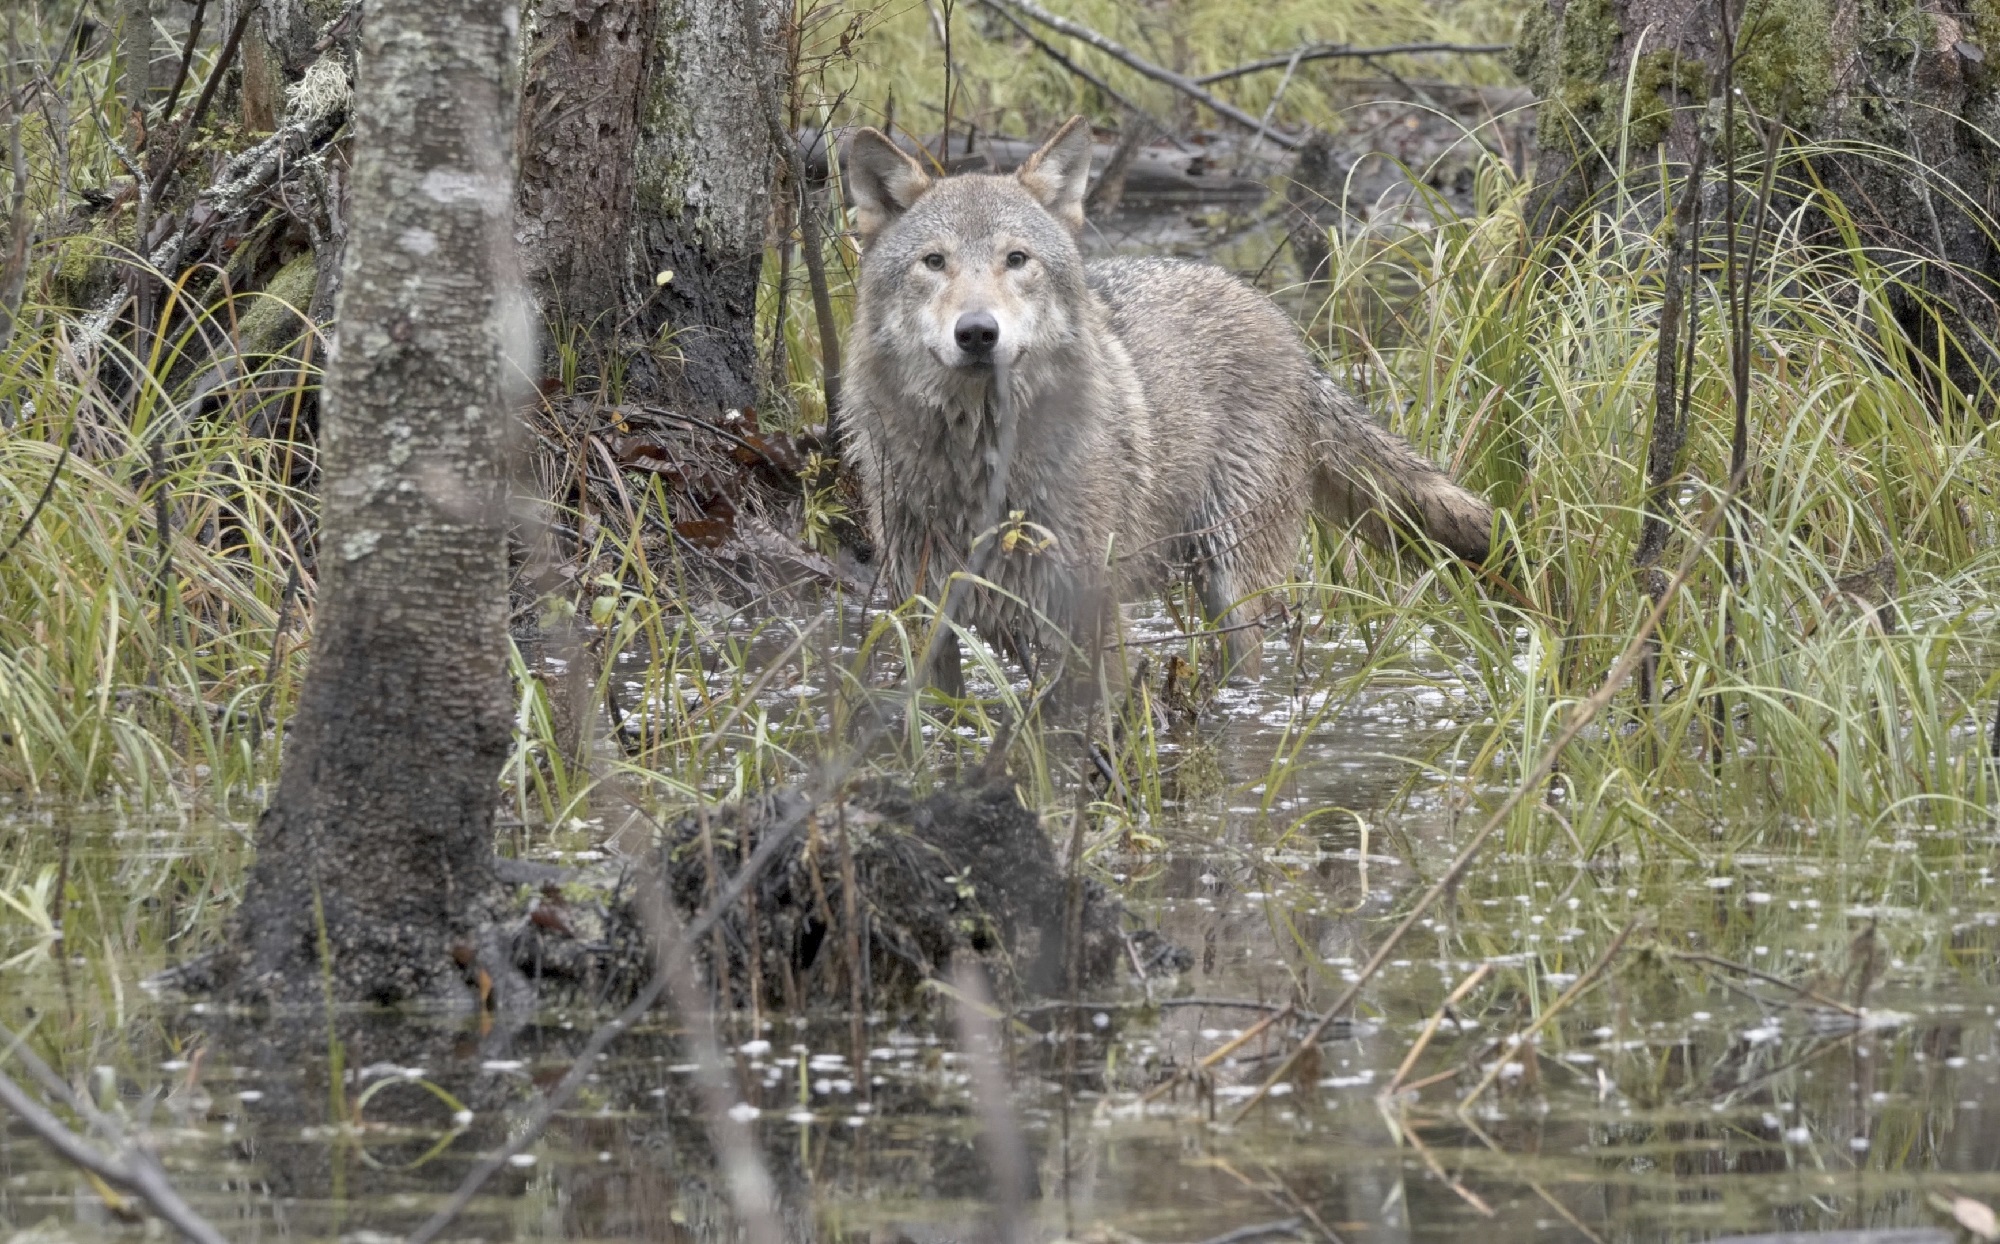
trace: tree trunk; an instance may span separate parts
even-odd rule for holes
[[[493,874],[492,821],[512,725],[506,668],[503,444],[508,421],[506,375],[525,361],[507,225],[512,198],[511,0],[370,0],[361,31],[349,241],[326,389],[318,598],[312,659],[286,747],[278,794],[257,827],[257,855],[238,922],[235,994],[253,1000],[314,1001],[327,981],[338,1001],[467,999],[465,963],[480,956],[479,931],[499,888]]]
[[[1976,391],[1978,374],[2000,375],[2000,358],[1991,347],[1997,323],[1990,294],[1965,278],[2000,279],[2000,250],[1981,224],[1985,205],[2000,201],[2000,158],[1987,135],[2000,132],[2000,76],[1985,61],[2000,56],[2000,11],[1949,7],[1941,0],[1730,0],[1729,25],[1736,33],[1735,82],[1756,114],[1818,144],[1847,144],[1850,153],[1815,153],[1813,168],[1854,218],[1865,243],[1896,259],[1915,253],[1928,258],[1916,277],[1924,296],[1898,295],[1904,331],[1927,353],[1936,354],[1941,338],[1934,311],[1957,342],[1945,349],[1953,379],[1966,391]],[[1710,99],[1722,28],[1719,0],[1546,0],[1524,27],[1517,66],[1542,99],[1532,222],[1544,233],[1563,229],[1615,187],[1621,148],[1635,183],[1657,188],[1657,152],[1684,169],[1692,155],[1698,121]],[[1738,134],[1739,183],[1754,184],[1758,143]]]
[[[526,6],[526,66],[518,144],[520,179],[516,209],[516,235],[521,244],[524,267],[550,328],[578,327],[601,340],[609,340],[624,313],[628,283],[626,234],[634,212],[632,155],[638,138],[640,105],[655,5],[653,0],[607,0],[593,5],[567,0],[529,0]]]
[[[779,86],[778,30],[789,8],[780,0],[529,0],[530,50],[520,137],[522,180],[515,227],[549,327],[580,327],[603,349],[638,346],[627,391],[707,414],[754,403],[757,391],[754,316],[775,157],[768,119]]]
[[[323,29],[343,12],[343,0],[236,0],[226,7],[225,18],[230,24],[242,4],[256,2],[259,8],[252,14],[244,42],[241,98],[244,127],[254,131],[272,131],[284,115],[287,88],[296,83],[324,49],[319,46]]]

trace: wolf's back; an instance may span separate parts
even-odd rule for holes
[[[1286,493],[1309,489],[1314,508],[1331,524],[1355,527],[1374,544],[1388,545],[1393,528],[1416,532],[1470,560],[1485,560],[1493,513],[1485,500],[1455,484],[1400,437],[1375,421],[1362,404],[1317,366],[1301,342],[1296,325],[1274,301],[1221,268],[1166,259],[1118,259],[1091,264],[1091,285],[1111,310],[1113,326],[1145,389],[1165,499],[1177,522],[1225,521],[1234,529],[1290,509]],[[1269,554],[1290,559],[1292,546]]]

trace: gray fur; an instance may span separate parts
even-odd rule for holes
[[[846,164],[864,245],[843,417],[891,593],[941,596],[978,536],[997,443],[995,380],[1004,376],[1018,433],[1003,506],[1055,538],[1045,550],[1024,539],[986,563],[983,576],[1002,590],[976,593],[962,619],[1023,657],[1069,640],[1089,647],[1104,636],[1117,602],[1155,592],[1178,575],[1193,579],[1211,621],[1244,628],[1230,635],[1231,665],[1254,670],[1265,589],[1290,579],[1309,512],[1385,544],[1396,527],[1415,530],[1471,561],[1487,556],[1491,508],[1419,457],[1311,361],[1291,320],[1269,299],[1217,267],[1163,259],[1116,259],[1085,264],[1075,243],[1088,160],[1088,130],[1072,120],[1015,176],[965,175],[936,182],[874,130],[857,134]],[[957,346],[952,331],[958,315],[989,311],[1002,325],[992,367]]]

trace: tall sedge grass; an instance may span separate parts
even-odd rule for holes
[[[1664,620],[1660,705],[1624,704],[1621,716],[1570,749],[1552,796],[1559,818],[1526,807],[1514,828],[1516,844],[1704,851],[1751,837],[1768,845],[1832,834],[1891,834],[1988,825],[1996,792],[1982,729],[1993,696],[2000,522],[1986,395],[1957,392],[1935,362],[1910,353],[1891,309],[1892,294],[1924,302],[1904,278],[1915,261],[1862,248],[1842,206],[1806,177],[1811,150],[1793,149],[1781,171],[1782,206],[1763,222],[1769,260],[1753,278],[1749,475],[1733,527],[1740,571],[1732,583],[1713,543]],[[1406,635],[1426,634],[1454,657],[1491,719],[1459,742],[1463,782],[1505,786],[1531,765],[1570,704],[1593,690],[1646,611],[1633,561],[1644,494],[1664,243],[1657,228],[1632,211],[1555,242],[1527,239],[1521,221],[1522,190],[1497,160],[1486,171],[1486,211],[1457,220],[1440,201],[1434,226],[1338,237],[1335,276],[1312,328],[1334,364],[1360,380],[1418,444],[1503,506],[1514,584],[1481,596],[1455,575],[1420,593],[1367,560],[1347,582],[1323,560],[1304,598],[1345,626],[1376,620]],[[1726,484],[1732,408],[1720,228],[1702,238],[1690,430],[1676,506],[1678,558]]]
[[[1158,704],[1169,656],[1201,662],[1201,644],[1126,652],[1096,755],[1042,726],[1038,690],[967,635],[976,692],[956,701],[895,691],[933,624],[934,601],[708,604],[689,591],[682,550],[655,538],[675,517],[663,480],[628,475],[624,510],[555,516],[584,539],[572,585],[528,604],[556,637],[555,664],[516,659],[519,737],[502,779],[523,846],[615,812],[605,780],[667,808],[753,790],[796,774],[877,722],[870,760],[925,782],[978,756],[1005,722],[1029,797],[1054,808],[1092,791],[1103,842],[1148,843],[1161,817],[1205,798],[1253,799],[1280,836],[1301,820],[1279,806],[1322,729],[1386,686],[1450,695],[1455,725],[1412,740],[1411,784],[1474,803],[1516,783],[1636,628],[1647,598],[1632,565],[1642,507],[1664,243],[1645,207],[1659,184],[1635,173],[1615,209],[1564,240],[1532,240],[1521,222],[1525,186],[1496,158],[1480,168],[1476,210],[1459,217],[1441,199],[1334,233],[1331,281],[1293,292],[1317,349],[1424,451],[1500,504],[1509,572],[1482,578],[1426,557],[1372,554],[1334,532],[1314,535],[1291,588],[1293,656],[1263,688],[1298,705],[1248,791],[1230,791],[1201,734]],[[2000,561],[1988,395],[1959,393],[1941,367],[1906,347],[1891,303],[1924,299],[1906,279],[1913,260],[1870,249],[1791,148],[1753,287],[1749,476],[1733,531],[1739,572],[1732,582],[1713,546],[1664,620],[1658,706],[1632,696],[1569,751],[1546,797],[1525,805],[1509,831],[1516,848],[1585,856],[1608,848],[1701,855],[1748,845],[1845,852],[1856,843],[1986,826],[1996,794],[1980,731],[1992,700]],[[0,786],[34,795],[209,804],[247,816],[274,767],[310,633],[308,444],[291,434],[318,382],[302,319],[266,294],[218,295],[210,272],[153,274],[177,312],[139,357],[91,358],[130,344],[85,341],[82,308],[35,300],[0,365],[0,543],[20,538],[0,568]],[[1722,493],[1732,402],[1719,230],[1708,232],[1693,298],[1699,323],[1689,434],[1670,565]],[[783,362],[771,383],[801,424],[821,418],[819,341],[800,262],[781,301],[774,255],[761,301],[760,355]],[[836,315],[847,315],[854,254],[837,236],[825,244]],[[31,896],[56,847],[37,834],[6,892]],[[95,236],[42,243],[40,277],[87,245],[130,262]],[[816,488],[801,521],[819,540],[842,499]],[[581,722],[567,691],[577,670],[590,676]],[[866,53],[900,65],[891,43],[868,43]]]
[[[257,428],[284,427],[317,380],[311,366],[296,361],[297,342],[276,358],[249,356],[234,339],[234,322],[264,297],[253,293],[181,317],[144,357],[120,356],[117,342],[88,342],[76,316],[54,307],[27,307],[23,331],[0,362],[0,400],[15,416],[0,436],[0,542],[12,544],[0,580],[0,784],[38,794],[82,794],[118,787],[145,801],[199,788],[230,792],[260,779],[272,757],[262,738],[287,709],[300,635],[281,645],[275,633],[309,500],[289,482],[305,448]],[[268,684],[276,653],[279,682]]]

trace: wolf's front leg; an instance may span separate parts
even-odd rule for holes
[[[963,696],[962,656],[957,634],[941,621],[930,645],[928,667],[919,673],[924,682],[944,695],[956,698]]]

